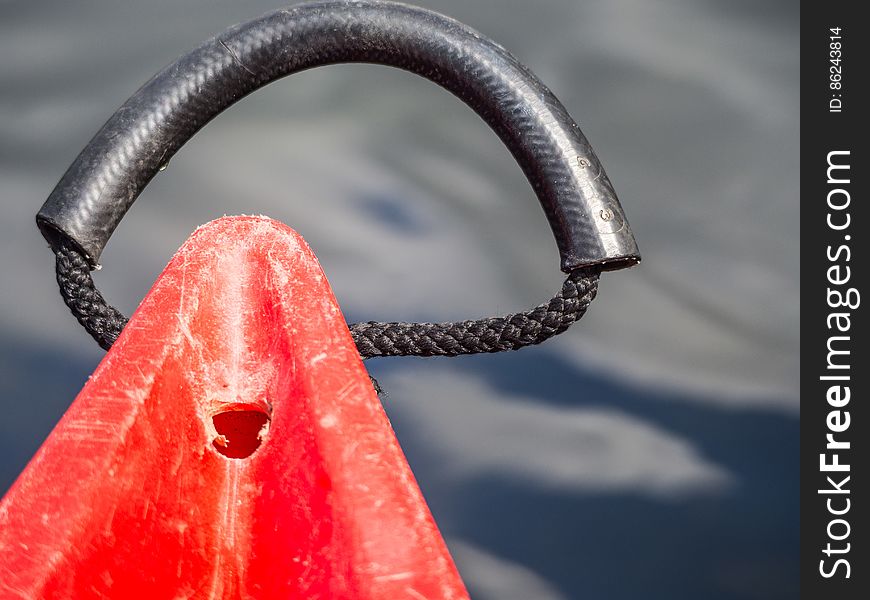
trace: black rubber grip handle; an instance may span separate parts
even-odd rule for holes
[[[640,259],[637,246],[614,190],[591,146],[563,106],[543,83],[504,48],[459,22],[433,12],[406,5],[375,0],[333,1],[307,3],[269,13],[259,19],[231,28],[175,61],[138,90],[106,123],[70,166],[37,215],[39,228],[55,249],[64,240],[73,242],[95,268],[106,242],[141,191],[183,144],[215,116],[251,92],[283,76],[321,65],[354,62],[383,64],[414,72],[446,88],[475,110],[503,140],[527,176],[544,209],[556,239],[564,272],[591,266],[609,270],[635,264]]]

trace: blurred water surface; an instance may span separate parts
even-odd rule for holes
[[[787,598],[797,596],[799,358],[798,3],[789,1],[635,0],[471,1],[441,0],[420,3],[454,16],[501,42],[537,72],[569,109],[596,148],[622,200],[645,257],[640,268],[604,276],[598,301],[579,325],[550,344],[513,354],[445,360],[397,359],[368,363],[387,391],[385,404],[427,498],[475,598]],[[426,80],[383,67],[350,65],[314,70],[278,82],[234,107],[195,137],[148,188],[107,247],[98,281],[109,299],[130,314],[174,251],[199,224],[224,214],[263,213],[282,220],[302,233],[317,253],[349,320],[392,319],[446,320],[514,310],[546,299],[561,282],[557,255],[545,220],[523,175],[492,132],[464,105]],[[224,28],[279,6],[274,1],[30,2],[2,0],[0,8],[0,249],[5,257],[0,295],[0,491],[12,483],[103,354],[65,311],[52,279],[53,260],[32,223],[35,212],[73,158],[110,114],[142,83],[173,58]]]

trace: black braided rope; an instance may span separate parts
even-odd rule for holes
[[[54,249],[56,258],[56,278],[64,301],[78,321],[103,349],[108,350],[120,334],[128,320],[122,313],[107,303],[100,292],[96,288],[90,273],[90,266],[82,254],[65,243],[61,243]]]
[[[466,354],[502,352],[540,343],[564,331],[583,316],[597,293],[599,275],[596,271],[577,269],[568,276],[561,289],[551,300],[530,310],[505,316],[446,323],[365,322],[350,325],[350,330],[362,358],[390,356],[456,356]],[[78,250],[66,244],[59,244],[55,250],[57,279],[63,299],[79,322],[103,349],[108,350],[120,334],[128,320],[122,313],[107,303],[93,282],[87,260]]]

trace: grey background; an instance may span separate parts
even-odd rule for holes
[[[542,347],[516,353],[448,360],[398,359],[367,363],[387,391],[384,404],[474,598],[787,598],[797,596],[799,414],[798,1],[629,0],[479,1],[437,0],[423,5],[448,13],[501,42],[537,72],[569,109],[596,148],[621,198],[645,257],[640,268],[604,276],[599,298],[579,326]],[[97,281],[111,301],[130,314],[174,251],[198,225],[224,214],[263,213],[300,230],[318,254],[348,319],[453,319],[514,310],[542,301],[560,284],[557,254],[540,209],[521,173],[495,136],[458,100],[424,80],[388,68],[354,65],[315,70],[280,81],[233,108],[198,135],[148,188],[108,245]],[[56,292],[51,255],[35,229],[33,215],[67,166],[101,124],[137,87],[173,58],[226,27],[281,5],[270,1],[41,2],[0,0],[0,406],[0,491],[11,484],[103,355],[69,315]]]

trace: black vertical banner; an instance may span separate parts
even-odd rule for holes
[[[867,529],[870,438],[868,384],[866,304],[870,301],[866,287],[868,219],[868,167],[867,86],[868,24],[858,16],[862,3],[803,3],[801,18],[801,233],[802,239],[801,322],[801,588],[806,598],[865,599],[870,589],[870,533]]]

